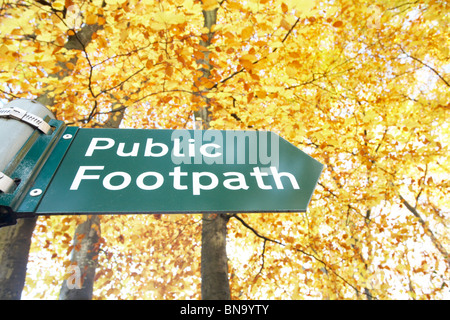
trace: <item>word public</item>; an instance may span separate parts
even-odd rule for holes
[[[298,182],[293,174],[286,172],[279,172],[278,165],[277,143],[272,142],[270,158],[266,153],[263,158],[260,154],[262,149],[267,153],[268,148],[261,148],[261,140],[257,148],[248,151],[247,157],[238,156],[234,159],[246,159],[247,163],[239,160],[241,164],[261,164],[261,159],[264,158],[264,167],[256,165],[244,166],[246,172],[233,171],[219,172],[212,170],[199,171],[199,165],[195,171],[188,166],[180,166],[179,158],[185,159],[200,154],[203,159],[215,159],[221,157],[229,160],[224,153],[243,149],[228,145],[236,140],[221,140],[216,137],[213,143],[203,143],[194,139],[184,139],[174,136],[172,140],[172,146],[162,142],[157,142],[152,138],[148,138],[143,141],[133,143],[131,148],[122,142],[117,143],[114,139],[105,137],[92,137],[84,155],[85,158],[95,159],[96,155],[107,152],[113,156],[124,158],[129,157],[161,158],[166,156],[168,164],[156,171],[148,171],[136,173],[121,171],[107,172],[102,162],[97,165],[80,165],[73,179],[69,189],[74,191],[93,181],[101,181],[102,186],[108,190],[115,191],[122,190],[131,186],[148,191],[156,190],[165,184],[171,184],[172,188],[176,190],[192,192],[194,196],[200,195],[203,191],[212,190],[220,186],[230,190],[247,190],[252,186],[265,190],[290,188],[295,189],[300,189]],[[220,162],[210,162],[212,166],[227,165]],[[253,145],[250,140],[248,146]],[[207,165],[200,168],[208,168]]]

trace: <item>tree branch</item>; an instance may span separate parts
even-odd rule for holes
[[[291,28],[290,28],[285,36],[281,42],[284,43],[288,37],[292,32],[300,20],[300,16],[295,22]],[[273,50],[274,53],[278,48],[278,47]]]
[[[415,207],[413,207],[406,199],[405,200],[401,194],[399,194],[400,200],[401,198],[401,203],[406,206],[406,207],[418,220],[423,228],[424,228],[425,232],[430,238],[436,248],[444,257],[446,261],[450,268],[450,257],[448,252],[436,237],[433,232],[428,225],[423,219],[420,214]]]
[[[263,250],[261,256],[262,261],[260,270],[259,271],[257,275],[261,274],[262,270],[264,269],[265,257],[266,244],[267,240],[265,239],[264,238],[263,246]]]
[[[21,98],[11,93],[5,91],[1,89],[0,88],[0,92],[5,93],[3,94],[8,95],[16,99],[17,99]]]
[[[211,89],[217,88],[220,84],[222,84],[226,82],[235,76],[245,71],[245,69],[244,67],[237,71],[236,71],[227,77],[216,83]],[[298,18],[291,28],[290,28],[285,36],[281,41],[283,44],[296,26],[300,20],[300,18]],[[251,63],[254,65],[267,58],[266,56],[265,56]],[[278,48],[276,48],[272,51],[275,52],[276,52]]]
[[[450,83],[435,69],[422,61],[419,59],[405,52],[405,50],[399,45],[400,48],[403,53],[410,58],[418,62],[429,69],[434,73],[449,87],[450,87]]]
[[[322,260],[316,256],[305,251],[301,249],[292,247],[291,249],[301,253],[309,257],[310,257],[324,265],[325,270],[329,270],[336,276],[346,284],[352,288],[357,292],[365,295],[370,299],[374,298],[370,293],[362,292],[355,287],[346,280],[330,267]],[[272,239],[260,234],[260,233],[245,222],[241,217],[236,214],[229,216],[233,217],[242,223],[242,225],[249,229],[251,231],[258,237],[264,240],[264,243],[267,241],[283,246],[287,245],[277,240]],[[263,247],[265,248],[265,243]],[[261,272],[262,268],[260,271]]]

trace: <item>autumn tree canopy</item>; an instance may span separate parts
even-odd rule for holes
[[[198,128],[199,120],[204,128],[216,129],[271,130],[326,165],[307,213],[232,214],[227,222],[228,277],[232,299],[396,299],[440,299],[449,297],[450,274],[449,147],[450,72],[449,3],[437,0],[396,1],[316,0],[166,0],[5,0],[0,5],[0,98],[5,102],[21,97],[38,99],[52,109],[57,118],[72,126],[91,127],[118,126],[122,128]],[[101,216],[101,234],[93,299],[167,299],[200,298],[201,215],[149,215]],[[83,216],[39,217],[33,235],[24,294],[29,297],[57,299],[63,280],[70,276],[70,255],[78,250],[74,228],[87,218]]]

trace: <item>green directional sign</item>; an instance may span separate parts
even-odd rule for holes
[[[32,211],[36,214],[48,215],[53,214],[164,213],[241,212],[297,212],[306,210],[322,170],[323,165],[274,133],[262,131],[169,130],[111,129],[81,129],[68,127],[57,144],[18,211]]]

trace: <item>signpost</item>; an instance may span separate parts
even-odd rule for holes
[[[298,212],[306,210],[324,166],[273,132],[261,131],[169,130],[121,129],[87,129],[65,126],[62,121],[50,120],[49,124],[54,130],[52,136],[42,135],[42,139],[50,139],[52,143],[37,140],[23,160],[33,167],[32,179],[22,176],[25,169],[16,170],[12,177],[22,181],[14,192],[0,194],[0,206],[7,207],[19,217],[38,215],[77,214],[165,213],[250,212]]]

